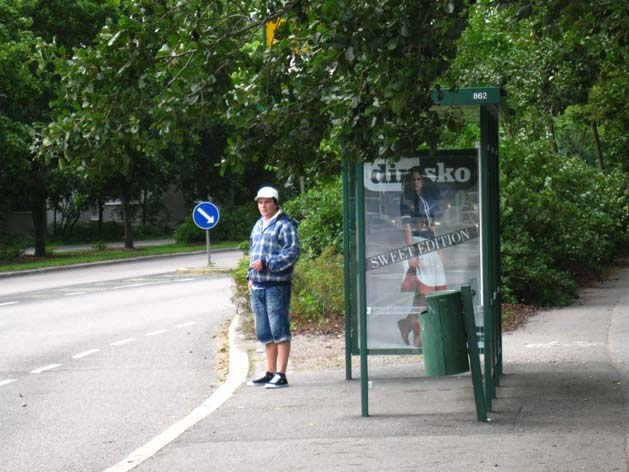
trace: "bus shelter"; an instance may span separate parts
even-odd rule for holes
[[[499,277],[499,147],[498,130],[499,116],[508,117],[508,110],[499,87],[484,87],[433,92],[433,102],[438,109],[456,108],[467,120],[478,124],[478,139],[476,145],[468,149],[443,149],[433,153],[419,153],[393,161],[353,162],[345,161],[343,165],[345,267],[346,379],[352,379],[352,356],[360,356],[361,403],[363,416],[369,416],[368,388],[369,384],[368,356],[373,355],[395,355],[422,354],[421,336],[415,321],[425,309],[425,296],[432,291],[470,289],[478,344],[481,355],[482,396],[487,412],[491,410],[502,368],[501,299]],[[422,180],[420,191],[417,186],[416,180]],[[417,276],[409,279],[410,272]]]

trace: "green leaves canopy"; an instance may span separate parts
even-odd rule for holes
[[[237,128],[230,141],[230,163],[241,167],[250,159],[265,159],[287,174],[291,171],[317,179],[323,168],[333,173],[337,172],[339,157],[366,160],[382,157],[398,158],[405,152],[412,152],[425,143],[435,144],[440,126],[439,118],[431,112],[430,90],[436,79],[446,70],[455,50],[456,40],[466,24],[467,1],[389,1],[369,2],[328,0],[311,2],[297,2],[282,16],[286,20],[276,33],[276,43],[268,50],[260,42],[252,43],[247,51],[251,62],[242,64],[233,75],[235,89],[230,98],[230,118]]]
[[[259,8],[258,2],[146,1],[125,1],[122,16],[103,30],[93,47],[77,49],[73,58],[60,64],[58,72],[66,88],[63,101],[74,105],[47,127],[39,143],[39,152],[49,158],[60,155],[65,161],[128,173],[134,152],[146,156],[157,155],[167,142],[176,142],[203,123],[222,121],[233,127],[226,164],[242,169],[250,162],[263,158],[270,166],[299,174],[342,156],[357,159],[396,156],[436,140],[437,117],[430,112],[429,91],[434,80],[445,70],[455,50],[455,42],[466,23],[467,1],[395,1],[367,2],[324,0],[316,2],[268,2],[267,9]],[[281,16],[287,20],[277,34],[277,43],[268,51],[259,40],[264,21]]]

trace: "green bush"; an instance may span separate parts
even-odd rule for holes
[[[507,301],[521,301],[543,305],[560,305],[568,303],[576,294],[576,280],[580,277],[590,278],[600,274],[604,264],[611,260],[616,250],[627,243],[628,204],[629,199],[624,175],[614,172],[607,175],[592,167],[579,158],[560,157],[551,153],[545,142],[502,146],[501,165],[501,223],[502,279]]]
[[[98,226],[97,222],[83,223],[78,223],[66,231],[62,232],[58,231],[54,233],[52,225],[49,228],[47,236],[47,242],[53,244],[77,244],[103,242],[113,242],[122,241],[124,237],[124,230],[122,222],[113,221],[102,223],[102,234],[99,234]],[[147,224],[133,225],[133,240],[157,239],[171,236],[166,234],[155,225]]]
[[[199,228],[194,222],[191,216],[187,216],[182,224],[179,225],[175,230],[173,236],[178,243],[188,244],[188,243],[205,241],[205,231]]]
[[[24,254],[26,247],[30,244],[30,240],[19,235],[7,233],[0,233],[0,262],[9,262],[13,261]]]
[[[300,259],[295,268],[293,279],[291,301],[291,327],[296,332],[311,331],[315,329],[320,332],[335,332],[335,327],[343,323],[344,305],[344,298],[343,257],[335,253],[332,248],[328,248],[319,256],[313,259]],[[240,308],[246,312],[250,312],[247,278],[248,258],[244,257],[239,262],[238,268],[232,274],[236,287],[235,301]]]
[[[626,247],[628,242],[629,196],[625,175],[615,172],[604,174],[578,158],[560,157],[551,153],[546,142],[521,144],[507,143],[501,147],[501,261],[503,296],[505,302],[523,302],[536,305],[565,305],[577,295],[577,281],[580,276],[588,278],[600,274],[605,263],[609,262],[619,248]],[[299,230],[302,247],[302,257],[295,268],[291,310],[292,323],[297,332],[336,324],[337,329],[344,314],[342,239],[342,201],[340,180],[320,185],[282,205],[287,214],[300,221]],[[243,260],[236,279],[243,299],[248,301],[246,282],[247,258]]]
[[[123,240],[124,231],[122,223],[118,222],[104,222],[102,225],[102,234],[99,234],[97,222],[91,222],[89,223],[78,223],[68,230],[64,232],[58,231],[55,233],[51,224],[48,229],[47,242],[53,244],[75,244],[90,243],[98,241],[112,242]]]
[[[103,241],[95,241],[92,245],[92,249],[96,251],[103,251],[107,249],[106,243]]]
[[[254,202],[250,205],[238,206],[233,206],[229,205],[223,206],[218,205],[220,216],[219,222],[210,231],[210,237],[212,241],[240,241],[247,240],[253,226],[260,215]],[[182,243],[201,242],[206,240],[205,231],[197,227],[191,216],[188,216],[181,225],[176,228],[174,233],[174,237],[178,242]]]
[[[219,222],[211,231],[211,238],[220,241],[239,241],[248,240],[249,235],[255,223],[260,216],[260,214],[254,201],[252,199],[251,204],[239,206],[227,205],[220,207],[220,218]]]
[[[25,248],[19,245],[14,245],[0,244],[0,262],[12,262],[25,253]]]
[[[142,225],[133,226],[133,234],[134,240],[141,240],[158,239],[163,238],[167,235],[155,225],[151,224],[140,224]]]
[[[344,308],[344,297],[343,256],[335,252],[334,248],[328,247],[318,256],[312,259],[302,260],[296,265],[293,280],[291,310],[292,321],[296,329],[302,329],[306,326],[311,325],[321,326],[343,320]]]
[[[312,188],[303,194],[284,204],[283,208],[289,216],[299,221],[299,232],[303,256],[309,258],[319,256],[327,247],[332,247],[336,253],[342,253],[343,247],[343,203],[341,179],[340,178],[330,182],[324,183]]]

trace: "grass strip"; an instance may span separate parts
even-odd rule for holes
[[[16,261],[4,264],[0,264],[0,272],[4,272],[66,266],[85,263],[138,258],[156,255],[177,254],[202,251],[206,249],[206,245],[191,246],[180,244],[169,244],[161,246],[145,246],[132,249],[114,249],[92,250],[84,250],[73,252],[65,252],[53,253],[48,256],[40,258],[36,258],[32,256],[22,256]],[[239,243],[233,242],[219,242],[211,244],[211,250],[236,248]]]

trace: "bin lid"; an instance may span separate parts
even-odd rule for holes
[[[460,291],[458,290],[442,290],[440,291],[436,291],[428,293],[425,297],[426,299],[441,296],[448,296],[454,294],[460,293]]]

